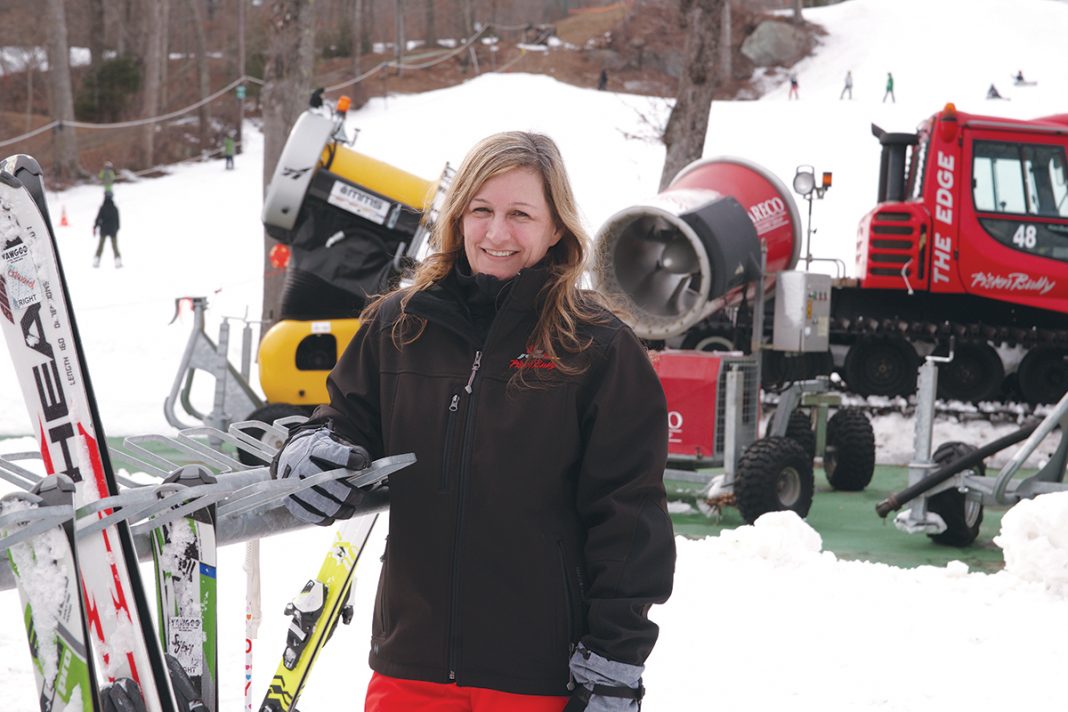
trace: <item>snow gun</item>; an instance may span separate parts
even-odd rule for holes
[[[316,92],[309,108],[297,120],[283,148],[265,196],[261,218],[269,235],[289,248],[289,257],[280,261],[286,272],[280,312],[282,318],[265,333],[259,346],[260,382],[268,404],[250,414],[250,418],[267,420],[302,413],[327,400],[325,378],[360,325],[357,316],[370,296],[389,290],[414,263],[430,232],[437,207],[453,171],[447,165],[438,181],[427,180],[354,150],[345,128],[349,99],[343,95],[334,106],[322,101],[320,92]]]

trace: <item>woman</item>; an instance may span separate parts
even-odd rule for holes
[[[419,462],[391,477],[389,531],[373,618],[367,712],[422,710],[553,712],[576,710],[638,710],[643,664],[658,635],[646,612],[670,595],[675,552],[662,481],[667,441],[666,400],[638,338],[591,294],[578,288],[588,247],[559,151],[549,137],[512,131],[488,137],[474,147],[456,173],[432,240],[436,251],[418,266],[412,286],[377,299],[364,311],[362,327],[328,378],[329,401],[290,441],[275,464],[278,475],[305,477],[343,462],[354,468],[388,454],[415,452]],[[361,495],[335,482],[330,488],[315,488],[287,503],[296,515],[321,525],[351,514]]]

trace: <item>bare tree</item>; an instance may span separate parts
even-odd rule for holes
[[[263,183],[266,190],[290,130],[305,107],[312,87],[312,74],[314,62],[314,0],[272,0],[269,9],[269,33],[262,102],[264,144]],[[284,276],[269,264],[269,251],[275,242],[265,235],[264,266],[264,287],[262,305],[262,319],[270,323],[276,319]]]
[[[402,71],[403,58],[406,51],[406,46],[404,16],[404,4],[403,0],[394,0],[395,28],[395,59],[396,63],[395,74],[400,75]]]
[[[160,101],[160,62],[162,43],[162,26],[159,4],[153,0],[144,0],[141,5],[145,28],[145,51],[142,59],[143,79],[142,116],[148,118],[159,115]],[[154,139],[157,125],[153,122],[149,122],[142,127],[141,146],[141,162],[146,168],[154,165]]]
[[[425,0],[425,43],[427,47],[432,47],[437,45],[437,39],[434,8],[434,0]]]
[[[244,86],[246,70],[246,13],[248,0],[237,0],[238,11],[237,18],[237,74],[242,79],[241,92],[245,91]],[[239,95],[235,100],[237,117],[235,122],[236,126],[236,149],[237,153],[242,153],[243,123],[244,105],[245,99]]]
[[[89,0],[89,35],[88,42],[90,54],[90,64],[97,67],[104,59],[105,31],[104,0]]]
[[[207,44],[205,24],[206,20],[202,0],[186,0],[188,6],[193,18],[196,61],[200,100],[204,100],[211,94],[207,52]],[[209,106],[206,101],[198,107],[199,141],[201,152],[208,148],[210,119]]]
[[[349,12],[349,22],[352,51],[352,69],[354,77],[359,77],[362,73],[361,57],[363,52],[363,39],[366,35],[365,18],[365,0],[351,0],[351,6]],[[352,101],[352,106],[356,108],[363,106],[367,100],[367,93],[362,81],[348,88]]]
[[[160,56],[160,106],[165,108],[168,104],[169,72],[170,37],[171,31],[171,0],[158,0],[160,7],[161,39]]]
[[[717,45],[725,0],[680,0],[680,16],[688,29],[684,45],[685,69],[680,77],[676,100],[664,132],[664,141],[667,149],[660,185],[662,190],[682,168],[702,156],[712,98],[717,87],[713,72]]]
[[[74,107],[69,58],[69,51],[65,9],[63,0],[48,0],[47,5],[49,27],[48,36],[48,46],[53,117],[59,122],[54,135],[54,158],[53,173],[56,178],[66,179],[85,174],[79,166],[77,143],[74,128],[68,124],[74,120]]]
[[[374,45],[373,29],[376,25],[375,15],[376,5],[376,0],[364,0],[364,13],[362,24],[363,32],[361,42],[361,53],[369,53],[373,51]]]
[[[732,56],[732,33],[731,0],[727,0],[723,5],[718,53],[717,77],[721,85],[731,81],[733,73]]]
[[[462,24],[462,34],[464,38],[470,37],[474,30],[475,18],[474,0],[458,0],[459,6],[459,14]]]

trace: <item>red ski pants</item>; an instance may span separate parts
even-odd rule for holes
[[[569,697],[513,694],[489,689],[400,679],[373,673],[367,692],[365,703],[365,712],[561,712],[567,703]]]

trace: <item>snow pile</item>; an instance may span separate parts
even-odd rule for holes
[[[768,513],[758,518],[753,526],[744,526],[722,532],[721,538],[730,556],[762,559],[773,565],[784,565],[799,564],[811,559],[821,551],[823,538],[793,511]]]
[[[1001,532],[993,541],[1003,549],[1006,572],[1026,581],[1038,584],[1053,594],[1068,598],[1068,492],[1058,492],[1019,502],[1004,515],[1001,525]]]

